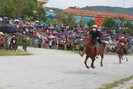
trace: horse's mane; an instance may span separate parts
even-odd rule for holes
[[[94,42],[91,34],[89,34],[89,36],[91,40],[92,44],[94,44]]]

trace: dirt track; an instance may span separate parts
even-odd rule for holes
[[[80,57],[79,54],[74,53],[69,51],[51,50],[47,49],[29,48],[28,47],[28,51],[34,53],[34,55],[30,56],[16,56],[18,57],[12,56],[4,57],[0,57],[0,89],[96,89],[103,85],[103,84],[110,83],[114,81],[133,74],[133,56],[128,56],[129,61],[127,63],[124,59],[122,64],[118,64],[118,57],[116,56],[105,56],[104,61],[104,67],[100,67],[100,59],[96,59],[95,64],[96,68],[94,69],[86,69],[84,65],[84,58]],[[90,64],[90,60],[89,59],[88,64]]]

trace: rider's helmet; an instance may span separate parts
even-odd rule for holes
[[[11,36],[14,38],[15,36],[16,35]]]
[[[97,28],[97,25],[93,25],[92,28]]]
[[[121,40],[125,40],[125,37],[122,36],[120,39]]]
[[[96,31],[97,29],[97,25],[93,25],[92,28],[93,31]]]

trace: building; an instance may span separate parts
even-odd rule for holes
[[[69,13],[74,15],[78,17],[78,21],[88,21],[92,19],[93,20],[95,20],[95,24],[99,27],[101,26],[102,22],[104,22],[105,19],[111,17],[109,18],[113,18],[116,22],[117,23],[118,23],[119,27],[121,26],[119,24],[121,24],[119,23],[124,24],[126,20],[132,21],[130,22],[133,23],[133,16],[131,15],[118,13],[106,12],[99,11],[87,10],[77,9],[67,8],[69,9],[64,9],[63,12],[65,13]]]
[[[133,16],[132,15],[124,14],[117,13],[107,12],[98,11],[88,10],[74,9],[69,8],[62,11],[65,13],[69,13],[73,14],[77,16],[88,17],[99,18],[97,17],[102,18],[106,18],[111,17],[115,19],[119,19],[117,20],[124,18],[122,19],[129,20],[133,21]]]
[[[49,0],[38,0],[38,5],[41,6],[45,6],[46,2],[47,4]]]

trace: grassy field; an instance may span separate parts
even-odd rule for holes
[[[128,89],[133,89],[133,84],[132,86]]]
[[[100,88],[98,89],[112,89],[119,86],[119,85],[123,84],[128,81],[130,81],[133,77],[133,75],[130,76],[125,78],[124,78],[109,84],[104,85]],[[133,89],[133,86],[130,88],[128,89]]]
[[[15,51],[5,50],[0,50],[0,56],[20,56],[24,55],[22,56],[27,55],[33,55],[30,53],[25,51],[19,50],[18,50],[14,52]]]

